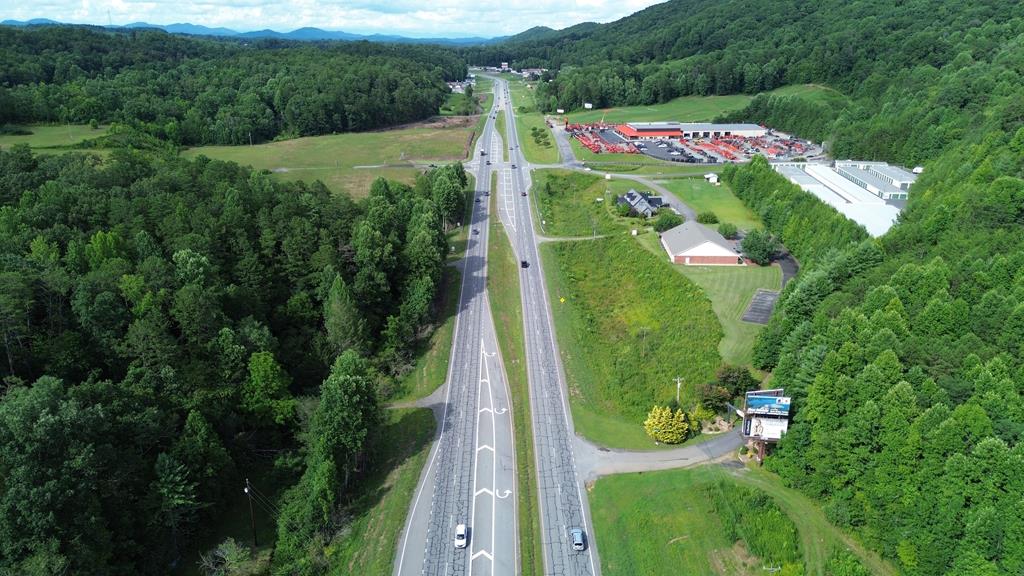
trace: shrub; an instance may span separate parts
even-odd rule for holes
[[[667,211],[663,211],[659,213],[654,222],[654,229],[659,233],[664,232],[681,224],[686,220],[681,216],[672,212]]]
[[[649,436],[657,441],[667,444],[678,444],[686,439],[691,429],[685,413],[679,408],[674,413],[669,406],[654,406],[644,423],[644,429]]]
[[[719,222],[717,215],[713,212],[709,211],[698,213],[697,217],[697,221],[702,224],[715,224]]]
[[[738,236],[738,230],[735,224],[727,223],[721,223],[718,227],[718,232],[724,237],[728,239],[736,239]]]
[[[754,230],[749,233],[743,240],[741,245],[743,253],[746,257],[760,265],[765,265],[771,262],[778,250],[778,242],[771,233],[766,231]]]

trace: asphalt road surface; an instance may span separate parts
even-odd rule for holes
[[[529,266],[520,268],[521,297],[523,306],[526,352],[540,507],[544,573],[553,576],[599,575],[599,565],[590,521],[585,487],[577,470],[573,447],[574,433],[566,396],[564,377],[554,331],[531,212],[530,195],[522,196],[530,187],[529,169],[519,147],[513,106],[507,106],[505,117],[510,150],[510,166],[502,169],[499,188],[498,209],[518,258]],[[579,527],[585,531],[588,547],[583,551],[573,550],[569,538],[569,530]],[[497,79],[494,90],[507,102],[506,82]]]
[[[476,178],[476,195],[481,202],[474,202],[467,251],[461,265],[463,276],[447,382],[444,391],[432,397],[441,399],[441,405],[432,407],[439,418],[439,432],[419,482],[396,555],[395,576],[447,575],[514,576],[519,564],[513,429],[507,384],[497,347],[494,326],[486,293],[486,264],[488,233],[488,203],[482,192],[489,189],[492,169],[485,161],[500,163],[503,144],[489,117],[467,168]],[[455,527],[459,524],[468,525],[469,545],[464,549],[454,548]],[[498,96],[490,117],[504,100]],[[481,157],[480,149],[489,155]]]

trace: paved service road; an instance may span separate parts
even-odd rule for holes
[[[530,189],[529,169],[519,147],[513,106],[507,106],[505,118],[510,150],[510,166],[502,170],[499,190],[498,209],[518,258],[529,265],[520,269],[526,352],[540,508],[545,575],[561,576],[598,575],[599,568],[593,531],[590,521],[585,487],[577,471],[573,447],[574,434],[565,391],[564,377],[554,331],[530,207],[530,196],[521,196]],[[584,528],[588,546],[585,551],[574,551],[569,540],[569,530],[576,527]],[[503,101],[508,102],[506,81],[495,80],[495,92],[504,95]]]
[[[497,348],[494,326],[486,293],[488,222],[488,203],[482,192],[489,190],[492,168],[484,160],[500,163],[503,144],[489,116],[467,169],[475,175],[478,203],[474,202],[468,241],[466,254],[461,264],[463,276],[447,382],[444,389],[431,397],[440,399],[443,405],[431,407],[439,418],[439,432],[417,488],[396,555],[395,576],[438,575],[515,576],[519,566],[514,449],[511,410],[506,380]],[[460,523],[468,526],[469,545],[464,549],[454,548],[455,527]],[[491,116],[504,99],[496,97]],[[478,150],[484,150],[489,155],[481,157]]]

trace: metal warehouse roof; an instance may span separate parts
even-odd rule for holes
[[[842,176],[831,168],[823,165],[808,165],[805,171],[840,196],[852,203],[884,204],[884,200]]]
[[[832,207],[851,220],[863,226],[871,236],[879,236],[887,232],[898,218],[900,210],[847,180],[827,166],[809,164],[804,166],[806,173],[800,166],[788,165],[778,165],[774,167],[776,171]],[[840,195],[835,188],[841,186],[844,193]],[[856,198],[862,198],[868,201],[857,201]]]
[[[708,131],[712,132],[717,131],[766,131],[766,128],[756,124],[746,123],[726,123],[722,124],[706,123],[680,123],[679,128],[685,132],[696,131]]]
[[[912,183],[916,181],[917,177],[918,176],[910,172],[899,167],[886,164],[883,165],[871,166],[870,170],[887,176],[898,182],[907,182]]]
[[[706,123],[655,122],[630,122],[624,125],[636,130],[645,132],[652,131],[683,131],[687,132],[698,131],[720,132],[729,131],[764,131],[766,129],[756,124],[744,123],[726,123],[722,124]]]
[[[837,170],[842,170],[847,172],[852,176],[861,180],[865,183],[887,193],[899,193],[903,192],[900,188],[883,179],[873,172],[877,167],[871,166],[871,171],[865,170],[857,166],[851,165],[844,166],[837,166]]]

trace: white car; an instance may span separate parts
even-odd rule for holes
[[[662,143],[657,146],[659,148],[666,148],[668,147],[667,144]]]
[[[678,156],[682,154],[678,151],[673,151],[669,153],[673,156]]]
[[[458,524],[456,527],[454,542],[454,547],[457,549],[463,549],[467,547],[468,541],[468,530],[466,524]]]

